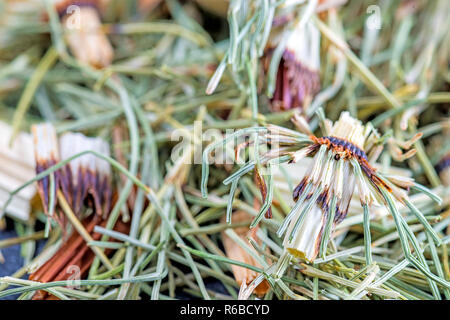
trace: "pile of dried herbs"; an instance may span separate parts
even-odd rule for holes
[[[201,298],[206,299],[425,300],[450,298],[449,240],[450,228],[450,37],[449,0],[348,1],[344,0],[216,0],[212,1],[152,0],[0,0],[0,227],[13,226],[18,236],[0,240],[0,250],[20,244],[23,263],[15,273],[0,277],[0,298],[35,299],[157,299]],[[0,253],[0,271],[11,258]]]

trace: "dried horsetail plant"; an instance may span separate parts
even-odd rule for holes
[[[11,126],[4,122],[0,121],[0,206],[3,207],[8,200],[9,195],[15,188],[32,179],[35,173],[35,166],[32,137],[29,133],[21,132],[11,146],[8,143],[13,131]],[[13,197],[8,207],[6,214],[21,220],[25,221],[29,219],[32,206],[31,202],[36,193],[36,187],[33,185],[29,185]],[[4,214],[0,212],[0,218]]]
[[[58,13],[65,30],[68,44],[72,53],[80,62],[88,64],[95,68],[103,68],[111,64],[114,54],[113,49],[101,25],[101,13],[106,7],[108,0],[58,0],[55,4],[55,8]]]
[[[88,194],[92,195],[95,210],[97,214],[105,216],[109,211],[111,204],[111,169],[108,162],[91,154],[87,154],[74,159],[65,167],[66,171],[65,177],[72,180],[72,182],[66,180],[62,186],[64,192],[73,206],[76,213],[81,209],[83,200]],[[109,156],[110,152],[108,143],[100,138],[88,138],[80,133],[65,133],[60,138],[60,147],[62,160],[67,159],[81,152],[85,151],[92,150],[104,155]]]
[[[0,3],[0,56],[2,59],[13,59],[32,45],[42,41],[42,37],[37,34],[29,35],[30,36],[24,35],[18,37],[15,30],[25,27],[30,24],[38,26],[41,22],[41,17],[35,13],[43,10],[43,1],[39,0],[2,0]],[[13,85],[13,79],[6,79]]]
[[[110,166],[107,161],[89,153],[73,158],[76,155],[85,151],[94,151],[109,157],[109,145],[103,139],[87,137],[79,133],[65,133],[58,140],[54,127],[50,124],[40,124],[32,127],[35,142],[36,166],[37,175],[62,161],[73,159],[65,165],[54,172],[54,198],[59,191],[71,209],[80,219],[81,223],[91,239],[95,241],[101,239],[101,234],[93,232],[95,226],[106,226],[108,215],[110,211],[112,199],[111,176]],[[64,242],[54,255],[28,277],[32,280],[42,282],[58,281],[70,279],[74,276],[81,278],[86,274],[95,257],[95,253],[88,245],[84,236],[75,228],[72,234]],[[46,176],[38,181],[38,188],[44,208],[45,213],[49,215],[50,207],[50,178]],[[32,298],[36,300],[51,299],[58,298],[43,291],[38,291]],[[127,233],[130,225],[118,221],[113,228],[117,231]],[[63,228],[65,228],[65,220],[62,215],[54,217]],[[96,213],[83,217],[83,213],[88,206]],[[106,249],[105,254],[109,253],[112,249]]]
[[[406,192],[410,187],[420,190],[439,203],[441,199],[410,179],[404,179],[379,173],[372,165],[381,152],[383,141],[370,123],[364,126],[360,121],[351,117],[348,112],[342,112],[338,121],[332,125],[331,121],[323,118],[322,129],[325,134],[320,138],[273,125],[243,129],[227,139],[208,146],[203,155],[202,188],[203,197],[207,196],[206,184],[208,176],[207,162],[209,152],[213,149],[225,144],[230,140],[239,136],[258,133],[258,143],[268,143],[272,148],[260,156],[259,162],[269,168],[275,164],[286,162],[296,162],[306,157],[314,158],[305,176],[294,190],[293,195],[295,204],[284,220],[277,233],[280,237],[285,234],[283,242],[285,250],[285,257],[296,257],[310,262],[314,261],[320,251],[324,255],[329,238],[337,224],[345,219],[350,201],[356,186],[358,187],[360,203],[364,210],[364,226],[368,229],[369,208],[375,203],[386,206],[394,218],[395,224],[400,236],[403,251],[408,261],[434,281],[449,287],[448,282],[430,272],[429,268],[425,263],[416,238],[397,209],[394,202],[396,200],[408,207],[430,233],[434,241],[440,245],[441,240],[420,211],[410,201]],[[251,227],[256,226],[271,205],[273,194],[273,178],[269,173],[267,197],[259,213],[252,223]],[[224,181],[224,184],[235,183],[245,174],[255,167],[256,161],[249,161]],[[365,233],[366,250],[370,250],[370,232]],[[286,265],[284,257],[277,272],[278,276]],[[408,240],[412,243],[417,259],[411,252]],[[366,251],[366,262],[371,263],[370,252]]]
[[[79,279],[84,279],[88,272],[95,258],[95,254],[80,234],[75,230],[69,237],[50,258],[29,275],[29,280],[38,281],[42,283],[72,279],[79,276]],[[82,225],[89,234],[93,241],[99,241],[102,235],[93,231],[96,226],[106,227],[107,220],[97,215],[91,215],[82,220]],[[38,290],[32,299],[35,300],[52,300],[57,299],[57,297],[42,290]],[[129,225],[118,220],[113,229],[118,232],[125,233],[129,232]],[[107,255],[113,250],[106,247],[105,254]]]
[[[289,110],[294,108],[305,109],[309,106],[313,98],[320,91],[320,78],[319,74],[320,62],[320,33],[317,29],[311,22],[303,23],[299,21],[292,32],[288,37],[286,46],[279,63],[276,75],[275,86],[273,94],[271,98],[271,107],[273,111]],[[285,36],[283,32],[277,33],[274,30],[262,60],[263,69],[266,74],[268,73],[275,49]]]
[[[99,158],[92,154],[85,154],[71,160],[69,163],[54,172],[54,197],[58,189],[60,190],[76,215],[80,216],[83,203],[87,200],[92,199],[94,209],[96,214],[105,216],[110,211],[112,190],[111,185],[111,170],[108,162]],[[61,161],[67,160],[79,153],[87,151],[94,151],[109,156],[109,144],[100,138],[90,138],[78,133],[66,133],[57,139],[55,128],[50,124],[40,124],[32,126],[32,131],[34,138],[36,166],[36,173],[39,174]],[[38,181],[38,191],[42,201],[45,213],[49,214],[50,209],[49,206],[51,194],[50,177],[47,176]],[[63,226],[64,224],[63,220],[59,220]]]
[[[40,174],[56,164],[60,161],[58,141],[57,140],[56,132],[53,126],[49,124],[33,125],[31,129],[33,137],[36,166],[36,174]],[[54,174],[54,190],[51,196],[50,176],[46,176],[37,182],[38,193],[39,193],[45,213],[49,215],[50,209],[49,211],[50,196],[54,197],[58,188],[58,183],[60,179],[58,177],[59,172],[57,170]]]
[[[221,235],[226,255],[228,258],[261,268],[261,264],[251,255],[239,245],[223,231]],[[236,281],[241,288],[245,288],[252,283],[258,275],[256,272],[249,269],[234,265],[232,265],[231,268]],[[234,229],[237,235],[246,243],[248,234],[260,244],[260,242],[256,234],[257,228],[251,230],[246,226]],[[251,222],[251,217],[246,211],[236,211],[233,215],[235,222],[238,223],[247,221]],[[269,289],[269,285],[267,281],[263,281],[254,289],[254,293],[258,296],[263,296]],[[221,223],[225,223],[225,216],[221,219]],[[250,249],[256,254],[258,254],[252,246]]]
[[[403,220],[390,205],[394,205],[394,199],[408,207],[431,232],[435,242],[440,243],[439,237],[409,199],[405,190],[415,186],[414,182],[411,178],[391,175],[381,175],[372,165],[380,153],[379,135],[370,124],[363,126],[361,122],[351,117],[347,112],[343,112],[337,122],[330,128],[327,136],[320,138],[312,136],[314,144],[296,152],[296,159],[310,155],[314,156],[313,161],[303,179],[294,190],[293,197],[297,204],[284,221],[278,232],[279,236],[287,232],[283,242],[287,251],[296,256],[311,262],[317,257],[320,249],[325,250],[330,234],[339,223],[346,217],[352,196],[357,185],[359,198],[368,223],[369,210],[373,206],[387,205],[395,219]]]
[[[314,144],[297,152],[297,159],[303,156],[314,155],[313,161],[307,171],[306,175],[294,190],[293,197],[296,204],[291,212],[284,221],[278,232],[279,237],[286,231],[283,244],[290,253],[307,261],[313,262],[319,252],[327,223],[332,223],[332,229],[346,217],[352,196],[357,184],[362,206],[370,205],[377,199],[376,194],[370,189],[385,188],[390,191],[392,190],[386,183],[375,174],[375,169],[369,164],[369,160],[366,154],[370,154],[371,148],[367,148],[369,143],[373,148],[378,135],[370,128],[366,128],[357,120],[351,117],[346,113],[342,113],[339,119],[330,130],[329,135],[321,138],[312,137]],[[365,175],[361,175],[361,169]]]

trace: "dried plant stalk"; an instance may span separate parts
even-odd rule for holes
[[[0,121],[0,208],[4,205],[8,199],[9,193],[21,185],[33,178],[34,174],[34,158],[31,135],[23,132],[18,135],[12,145],[9,145],[9,140],[13,132],[12,127],[5,123]],[[28,220],[31,212],[31,201],[36,193],[36,189],[34,185],[30,185],[22,190],[14,196],[8,209],[6,214],[24,221]]]
[[[260,263],[251,255],[241,247],[223,231],[221,235],[226,254],[228,258],[261,268]],[[231,265],[232,271],[237,283],[241,286],[244,284],[249,285],[259,274],[256,272],[249,269],[234,265]],[[247,243],[248,242],[247,237],[251,237],[261,245],[261,242],[256,235],[257,227],[251,230],[247,227],[240,227],[235,229],[235,231],[241,239]],[[248,221],[250,224],[251,220],[251,215],[244,211],[237,211],[233,213],[233,218],[236,223]],[[262,296],[268,291],[270,287],[267,281],[265,280],[259,284],[254,291],[257,296]],[[225,216],[221,220],[222,223],[226,223]],[[256,249],[252,248],[251,249],[257,254]]]

